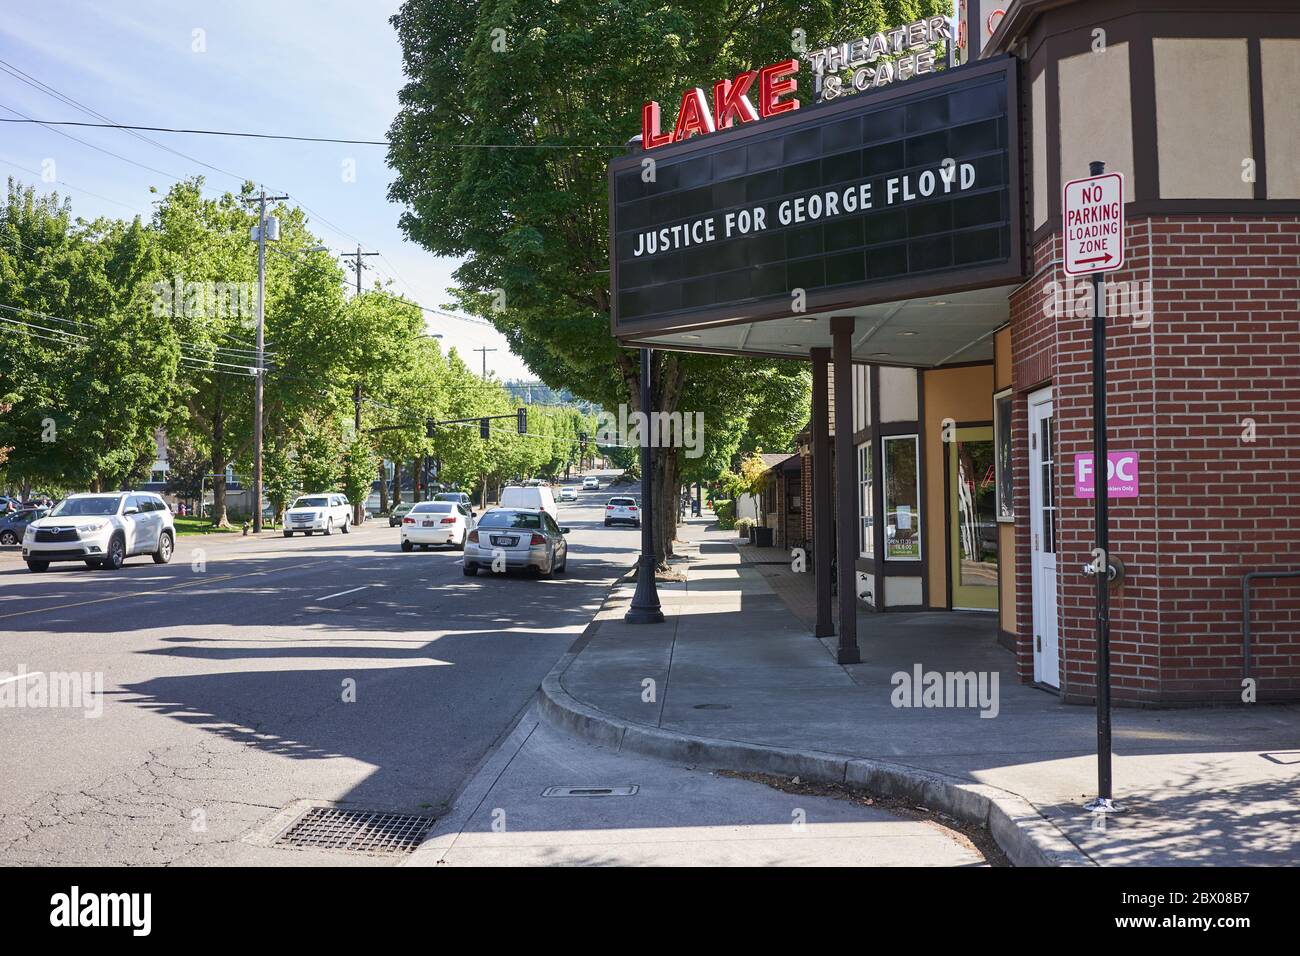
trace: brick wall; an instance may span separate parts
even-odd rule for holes
[[[1112,671],[1116,701],[1159,703],[1239,699],[1241,691],[1241,577],[1250,570],[1300,568],[1300,220],[1296,218],[1206,216],[1140,218],[1128,225],[1126,268],[1107,277],[1109,281],[1149,281],[1154,311],[1145,327],[1131,317],[1112,317],[1108,324],[1108,414],[1111,451],[1134,450],[1140,455],[1141,496],[1111,501],[1111,549],[1128,567],[1128,582],[1112,595]],[[1057,432],[1058,576],[1063,696],[1090,700],[1094,675],[1094,590],[1079,570],[1094,544],[1092,501],[1073,497],[1074,454],[1091,451],[1091,319],[1069,315],[1052,317],[1044,307],[1046,284],[1067,278],[1052,266],[1017,292],[1012,301],[1016,539],[1020,553],[1029,554],[1027,393],[1042,384],[1052,383]],[[1262,699],[1300,698],[1300,579],[1255,585],[1253,671]],[[1032,605],[1029,562],[1017,563],[1020,673],[1032,677]],[[1057,239],[1049,236],[1035,250],[1035,271],[1059,255]],[[1249,418],[1255,422],[1255,441],[1242,440]]]

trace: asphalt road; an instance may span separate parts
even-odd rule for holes
[[[635,530],[602,527],[603,488],[561,508],[562,523],[571,527],[569,573],[548,582],[514,575],[463,577],[458,551],[400,552],[397,531],[376,520],[347,535],[296,537],[183,536],[168,567],[137,556],[118,572],[88,570],[81,564],[54,565],[47,574],[30,574],[12,548],[0,552],[0,682],[25,674],[102,674],[102,713],[93,717],[74,707],[0,706],[0,862],[11,864],[363,864],[384,861],[358,855],[261,847],[249,838],[280,812],[302,801],[344,801],[375,809],[439,815],[477,764],[514,724],[551,666],[589,622],[614,578],[634,561],[639,540]]]

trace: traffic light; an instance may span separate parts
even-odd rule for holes
[[[480,436],[484,441],[490,438],[490,426],[488,418],[485,417],[480,419]]]
[[[527,409],[522,407],[517,410],[517,430],[519,434],[526,434],[528,430],[527,425]]]
[[[435,438],[435,425],[433,419],[428,419],[426,422],[426,437],[430,439]]]
[[[585,453],[587,449],[588,434],[584,431],[580,433],[580,445],[582,453]]]

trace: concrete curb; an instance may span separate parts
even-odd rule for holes
[[[570,651],[544,679],[539,695],[539,712],[552,726],[607,747],[700,767],[781,774],[860,787],[883,796],[898,796],[966,822],[986,826],[995,841],[1015,866],[1096,866],[1025,798],[996,787],[970,783],[939,773],[876,760],[814,751],[797,750],[691,735],[623,720],[580,701],[564,689],[559,678],[578,652]]]
[[[561,677],[598,631],[601,620],[594,619],[543,680],[538,699],[539,714],[557,728],[610,748],[707,768],[772,773],[861,787],[882,796],[898,796],[963,821],[987,827],[994,840],[1015,866],[1093,866],[1097,865],[1023,797],[1000,788],[969,782],[936,772],[871,759],[824,752],[788,749],[686,734],[621,719],[575,698],[562,686]],[[615,591],[612,587],[600,611],[604,611]]]

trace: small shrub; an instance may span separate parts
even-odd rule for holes
[[[756,524],[753,518],[743,517],[735,520],[734,527],[740,537],[749,537],[750,529]]]
[[[719,527],[724,530],[730,530],[734,528],[735,524],[735,504],[734,500],[727,500],[715,500],[713,503],[713,509],[718,519]]]

